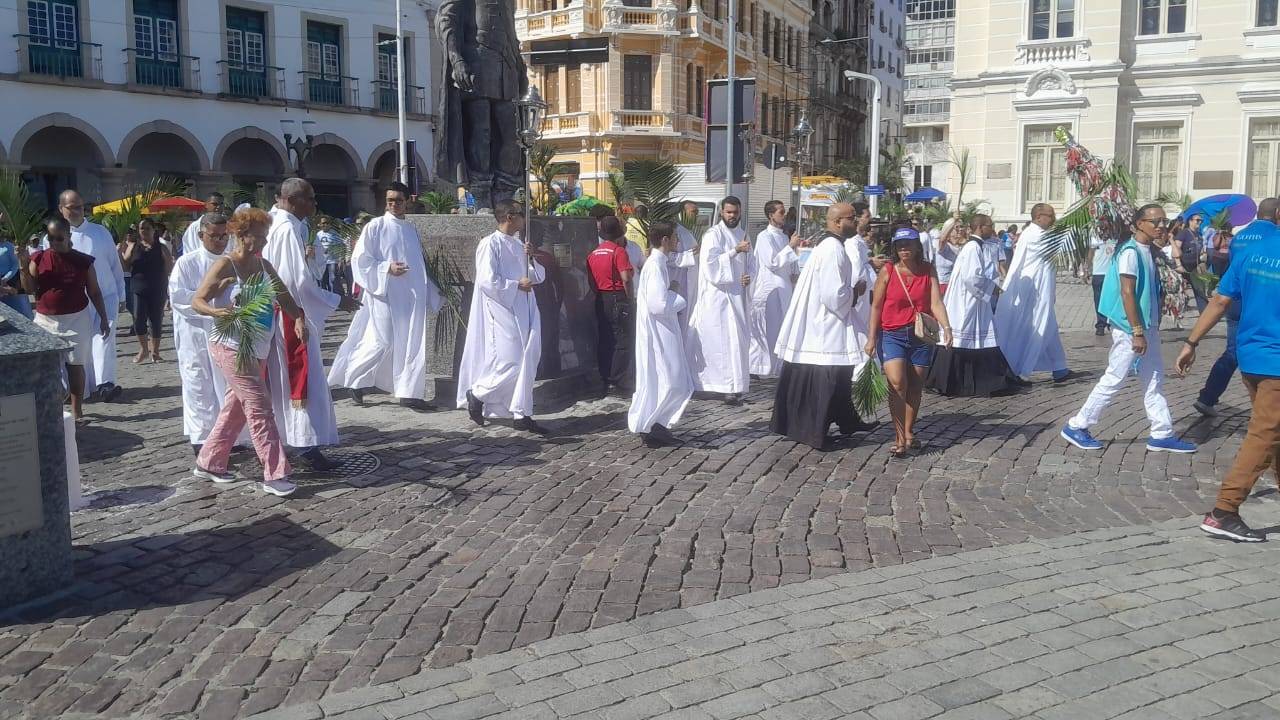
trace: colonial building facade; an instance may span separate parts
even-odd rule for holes
[[[314,0],[306,4],[247,0],[17,0],[16,8],[0,9],[0,164],[20,169],[39,198],[50,205],[62,189],[75,187],[93,201],[112,200],[161,172],[192,181],[198,193],[231,185],[273,184],[295,169],[295,158],[285,146],[282,121],[292,121],[293,134],[314,133],[303,170],[315,186],[322,209],[337,215],[379,208],[375,190],[396,173],[397,101],[395,69],[398,55],[406,56],[408,135],[420,143],[418,166],[428,173],[432,138],[433,32],[428,4],[404,1],[406,38],[403,49],[397,49],[393,0],[365,0],[358,5],[340,0]]]
[[[909,188],[913,190],[923,187],[940,187],[946,185],[951,155],[948,128],[951,116],[951,97],[950,82],[955,59],[956,0],[906,0],[906,57],[903,119],[905,144],[910,162]]]
[[[1073,200],[1061,147],[1052,139],[1055,127],[1066,127],[1095,154],[1122,159],[1136,176],[1140,200],[1150,200],[1164,193],[1187,193],[1195,197],[1238,191],[1259,197],[1280,193],[1280,31],[1276,0],[1147,0],[1143,2],[1096,2],[1092,0],[957,0],[955,66],[950,123],[951,143],[971,149],[979,167],[965,197],[989,199],[1001,220],[1023,219],[1032,204],[1045,201],[1063,209]],[[952,192],[958,189],[954,174],[947,185]]]

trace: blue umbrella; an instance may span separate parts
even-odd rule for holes
[[[923,187],[906,196],[905,200],[909,202],[930,202],[934,200],[942,199],[946,197],[946,193],[940,190],[930,187]]]
[[[1233,226],[1240,226],[1248,223],[1255,218],[1257,211],[1257,205],[1251,197],[1241,194],[1220,194],[1204,198],[1193,203],[1179,215],[1179,219],[1188,219],[1196,215],[1202,215],[1206,224],[1224,210],[1228,213],[1227,220]]]

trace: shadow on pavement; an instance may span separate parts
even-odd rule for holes
[[[0,627],[23,622],[45,622],[60,618],[94,616],[121,610],[136,610],[183,605],[211,601],[208,609],[271,585],[284,576],[315,565],[338,553],[341,549],[280,514],[246,524],[75,546],[75,583],[66,594],[33,602],[0,616]]]
[[[92,422],[77,429],[76,440],[81,464],[114,458],[144,446],[144,441],[140,435],[107,427]]]

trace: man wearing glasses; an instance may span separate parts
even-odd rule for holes
[[[1197,447],[1174,436],[1172,419],[1162,388],[1164,371],[1160,348],[1159,329],[1161,309],[1160,296],[1161,288],[1152,253],[1152,241],[1169,225],[1161,204],[1144,205],[1135,214],[1133,238],[1119,246],[1103,284],[1100,311],[1110,322],[1113,343],[1109,356],[1108,366],[1081,409],[1061,431],[1062,437],[1076,447],[1086,450],[1102,450],[1103,444],[1092,436],[1089,429],[1099,421],[1131,372],[1135,374],[1144,390],[1144,404],[1151,426],[1147,449],[1154,452],[1193,453]]]

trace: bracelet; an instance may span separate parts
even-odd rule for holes
[[[1142,329],[1136,329],[1132,332],[1134,337],[1145,337],[1145,331]]]
[[[1192,349],[1196,349],[1198,347],[1199,341],[1193,341],[1188,338],[1184,339],[1184,343],[1191,347]]]

